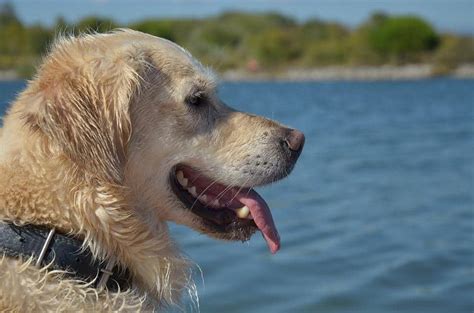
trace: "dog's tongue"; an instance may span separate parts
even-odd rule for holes
[[[248,207],[256,225],[262,233],[265,239],[270,250],[274,254],[279,250],[280,246],[280,240],[279,235],[275,226],[269,207],[260,195],[252,189],[249,191],[241,192],[236,196],[236,200],[240,201],[243,204]]]

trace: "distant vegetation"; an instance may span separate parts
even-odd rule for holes
[[[140,21],[126,25],[122,25],[110,19],[101,17],[87,17],[73,24],[59,17],[52,28],[41,25],[25,25],[18,18],[11,4],[0,4],[0,70],[14,70],[22,76],[29,76],[51,42],[58,33],[103,32],[119,27],[127,27],[169,39],[183,46],[203,62],[220,71],[232,69],[244,69],[250,71],[260,71],[275,72],[291,68],[311,68],[329,66],[399,65],[418,63],[431,63],[439,74],[448,73],[462,63],[474,63],[474,37],[437,33],[429,23],[416,16],[391,16],[381,13],[374,14],[365,22],[355,29],[350,29],[341,24],[314,19],[300,23],[289,17],[274,13],[256,14],[237,12],[230,12],[204,19],[152,19]]]

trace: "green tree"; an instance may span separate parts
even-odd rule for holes
[[[17,16],[12,5],[9,2],[4,4],[0,5],[0,68],[5,69],[16,67],[21,60],[26,51],[25,51],[28,41],[26,37],[26,30]]]
[[[369,27],[368,34],[368,43],[370,47],[379,54],[388,57],[397,61],[402,62],[417,60],[421,53],[432,51],[438,46],[439,41],[439,37],[430,25],[420,18],[412,16],[386,17],[376,16],[372,18],[373,22]]]
[[[302,46],[292,32],[288,30],[270,29],[254,37],[254,43],[257,57],[261,64],[265,65],[268,67],[281,67],[299,58],[303,54]]]
[[[0,27],[3,27],[8,26],[14,24],[21,25],[21,23],[17,16],[13,6],[11,3],[7,2],[6,3],[0,4]]]
[[[79,33],[88,32],[96,32],[103,33],[111,30],[119,26],[111,19],[102,17],[94,16],[90,16],[92,17],[87,17],[81,20],[75,25],[74,30]]]
[[[136,30],[171,40],[171,41],[175,41],[178,39],[175,32],[174,28],[175,24],[172,20],[146,20],[130,25],[130,27]]]

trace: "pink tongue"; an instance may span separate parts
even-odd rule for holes
[[[279,250],[280,246],[280,238],[274,223],[269,207],[259,194],[252,189],[248,193],[247,191],[239,193],[236,197],[236,200],[240,201],[243,204],[248,207],[256,225],[262,233],[265,239],[270,250],[274,254]]]

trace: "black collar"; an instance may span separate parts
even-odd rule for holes
[[[38,226],[30,225],[19,226],[9,223],[0,222],[0,258],[2,253],[7,256],[28,258],[32,256],[38,266],[50,264],[53,269],[67,271],[75,278],[88,282],[94,281],[94,287],[99,288],[105,287],[111,291],[124,290],[130,288],[130,276],[126,270],[121,270],[110,262],[101,261],[93,258],[89,248],[82,249],[82,241],[73,237],[57,233],[53,230]]]

